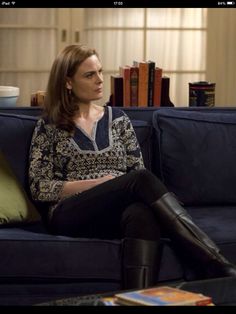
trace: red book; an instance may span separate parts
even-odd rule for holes
[[[162,68],[156,67],[155,70],[154,77],[154,81],[153,92],[154,90],[153,97],[153,106],[155,106],[160,107],[161,103],[161,94],[162,76]]]
[[[125,107],[129,107],[130,105],[130,66],[120,66],[120,74],[123,78],[123,106]]]

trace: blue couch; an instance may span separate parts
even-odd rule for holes
[[[158,175],[168,188],[178,196],[192,216],[194,221],[221,247],[222,251],[232,262],[236,262],[236,123],[236,109],[226,108],[123,108],[131,119],[141,146],[146,167]],[[41,222],[11,226],[0,227],[0,305],[28,305],[60,298],[86,294],[118,290],[121,288],[121,254],[120,240],[108,240],[64,237],[49,234],[44,226],[43,217]],[[0,110],[0,150],[4,153],[17,177],[30,197],[27,177],[28,155],[32,133],[36,122],[41,112],[40,108],[26,107],[2,108]],[[171,281],[192,280],[196,278],[194,269],[190,268],[181,257],[173,248],[170,239],[162,237],[162,254],[160,270],[157,280],[166,284]],[[43,215],[43,208],[38,207],[39,212]]]

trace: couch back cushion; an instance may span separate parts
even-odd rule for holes
[[[32,135],[33,131],[37,118],[35,117],[30,117],[22,115],[0,113],[0,150],[8,161],[14,173],[26,191],[28,192],[28,158],[31,140]]]
[[[157,173],[170,191],[174,192],[186,205],[227,204],[236,204],[236,111],[214,111],[200,112],[184,110],[168,109],[164,109],[155,111],[153,118],[153,122],[157,139],[158,153],[155,158]]]
[[[153,128],[150,122],[139,120],[131,120],[133,126],[141,149],[145,167],[150,170],[152,170],[152,154]]]

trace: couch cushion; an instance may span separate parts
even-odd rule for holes
[[[236,205],[232,206],[225,206],[213,206],[189,207],[186,208],[192,217],[193,221],[215,242],[220,249],[223,255],[228,258],[231,262],[236,263],[236,230],[235,226],[236,216]],[[185,276],[187,280],[193,280],[194,276],[193,270],[189,268],[190,269],[186,269]]]
[[[18,283],[23,282],[27,283],[44,282],[50,283],[57,282],[89,282],[92,284],[93,282],[108,283],[116,283],[119,287],[121,280],[121,249],[119,240],[107,240],[80,238],[72,238],[64,236],[58,236],[47,234],[44,228],[41,224],[37,223],[34,225],[29,225],[23,228],[0,228],[0,251],[5,253],[1,256],[0,269],[0,281],[7,283],[13,282]],[[173,280],[179,280],[183,275],[183,269],[175,253],[172,249],[168,239],[163,239],[164,244],[161,261],[161,270],[158,276],[158,281]]]
[[[173,192],[186,204],[198,205],[203,204],[217,205],[218,204],[236,204],[236,195],[235,191],[236,183],[236,169],[235,165],[236,155],[236,115],[234,112],[224,113],[212,111],[204,112],[196,112],[184,110],[179,111],[174,109],[163,109],[154,113],[153,118],[154,127],[156,131],[158,142],[159,155],[156,161],[158,165],[158,173],[169,190]]]
[[[225,206],[208,206],[194,207],[196,206],[187,207],[187,209],[196,224],[204,231],[208,234],[210,238],[214,240],[217,244],[222,245],[226,245],[234,242],[236,247],[236,230],[235,226],[236,218],[236,205],[229,206],[229,205]],[[235,261],[236,259],[236,249],[235,251]]]
[[[0,150],[0,225],[5,224],[12,224],[25,223],[32,222],[40,220],[40,216],[32,203],[28,198],[26,193],[11,169],[10,165],[9,165]]]
[[[131,120],[131,122],[133,126],[142,152],[144,163],[146,168],[150,170],[152,169],[152,140],[153,128],[151,124],[149,122],[140,120]]]
[[[161,238],[162,245],[161,254],[160,266],[160,270],[158,274],[158,281],[176,281],[182,279],[184,275],[184,270],[183,266],[180,261],[176,250],[173,250],[173,246],[169,238]]]
[[[21,184],[28,193],[28,157],[32,134],[37,118],[35,117],[29,117],[22,115],[15,115],[0,113],[0,149],[10,164],[13,171],[19,180]]]
[[[1,255],[0,278],[1,282],[19,281],[41,281],[79,281],[119,281],[121,272],[120,267],[120,241],[79,238],[72,238],[64,236],[58,236],[35,232],[18,228],[0,228],[0,251],[5,253]]]

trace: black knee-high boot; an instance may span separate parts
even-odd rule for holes
[[[156,241],[150,241],[141,239],[129,238],[124,238],[122,241],[122,265],[123,279],[122,277],[123,285],[123,289],[141,289],[149,287],[154,285],[157,278],[159,267],[160,254],[159,249],[159,243]]]
[[[151,205],[160,223],[169,234],[171,239],[190,256],[201,265],[205,272],[206,278],[224,277],[231,276],[236,276],[236,266],[232,264],[221,254],[219,249],[213,241],[193,222],[190,216],[180,204],[174,194],[169,192],[165,194]]]

